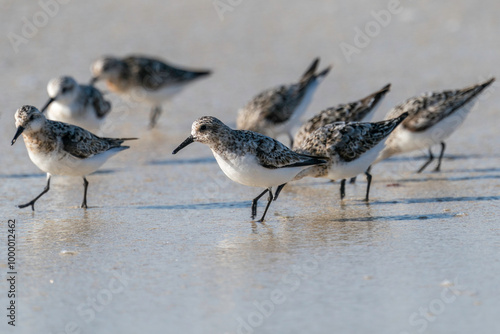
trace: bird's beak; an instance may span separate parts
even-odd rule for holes
[[[55,98],[50,98],[44,106],[42,107],[41,112],[43,113],[54,100],[55,102]]]
[[[191,135],[178,146],[172,153],[173,154],[175,154],[182,149],[190,144],[194,142],[194,137]]]
[[[16,141],[17,139],[22,133],[25,129],[24,127],[20,126],[18,126],[16,133],[13,139],[12,140],[11,145],[13,145]]]
[[[89,85],[94,85],[96,81],[97,82],[99,79],[99,77],[92,77],[89,83]]]

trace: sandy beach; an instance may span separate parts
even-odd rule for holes
[[[363,202],[366,181],[360,176],[356,185],[347,185],[345,201],[340,201],[339,184],[323,179],[305,179],[288,185],[270,208],[265,225],[250,221],[251,200],[263,190],[235,184],[222,173],[208,147],[196,142],[174,156],[171,151],[190,134],[191,123],[200,116],[212,114],[234,128],[238,109],[263,89],[297,80],[315,57],[321,57],[321,68],[333,64],[333,69],[320,85],[303,120],[327,107],[356,100],[392,83],[392,87],[373,119],[381,120],[389,109],[410,97],[426,92],[461,88],[499,75],[499,1],[337,1],[159,1],[95,1],[43,0],[36,2],[2,1],[0,8],[1,52],[0,169],[0,274],[0,333],[86,334],[131,333],[397,333],[495,333],[500,331],[499,246],[500,179],[499,86],[497,82],[479,100],[461,127],[449,138],[441,173],[414,173],[425,160],[426,151],[397,156],[374,166],[370,204]],[[151,55],[187,67],[212,69],[212,75],[191,85],[166,105],[156,129],[148,131],[149,106],[125,101],[107,92],[114,107],[102,130],[104,136],[141,138],[130,143],[131,148],[110,159],[98,172],[89,176],[88,210],[79,208],[83,190],[81,178],[54,176],[50,191],[36,203],[36,212],[15,207],[39,194],[45,185],[45,176],[30,160],[22,139],[12,146],[15,110],[25,104],[41,107],[47,100],[46,82],[60,75],[71,75],[79,82],[88,83],[90,62],[103,55],[125,56],[131,54]],[[8,235],[15,233],[15,276],[9,265]],[[15,301],[15,326],[9,325],[10,304]],[[14,285],[15,298],[7,297]],[[15,221],[15,229],[9,229],[9,221]]]

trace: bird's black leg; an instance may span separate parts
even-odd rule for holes
[[[441,150],[438,161],[438,164],[434,171],[437,172],[441,171],[440,170],[442,158],[443,158],[445,149],[446,148],[446,144],[443,142],[441,142]]]
[[[32,211],[36,211],[34,209],[34,205],[37,200],[47,192],[49,191],[50,187],[50,182],[51,176],[52,175],[48,174],[47,179],[47,183],[43,191],[35,198],[31,201],[25,204],[19,205],[18,204],[18,208],[24,208],[28,206],[30,206],[32,207]]]
[[[275,193],[274,197],[274,201],[276,201],[281,191],[284,187],[286,184],[287,183],[280,185],[279,185]]]
[[[87,192],[88,184],[89,184],[86,178],[84,177],[83,176],[84,193],[83,201],[81,205],[81,208],[87,208]]]
[[[432,153],[431,148],[429,148],[429,157],[428,159],[417,172],[417,173],[421,173],[434,159],[434,157]]]
[[[263,224],[265,216],[272,201],[273,201],[273,197],[272,192],[270,187],[268,190],[269,195],[268,199],[268,203],[267,204],[264,212],[260,220],[257,221]]]
[[[355,184],[356,180],[356,176],[351,178],[349,183],[351,184]]]
[[[150,117],[150,121],[149,128],[151,129],[155,127],[158,119],[161,113],[161,106],[154,106],[151,111]]]
[[[372,175],[370,173],[371,165],[365,172],[365,173],[367,180],[367,186],[365,200],[367,203],[369,200],[369,195],[372,178]]]
[[[342,179],[344,180],[341,180],[340,193],[340,194],[341,199],[342,201],[345,196],[345,187],[346,179]]]
[[[252,204],[252,209],[251,218],[254,219],[256,215],[257,211],[257,203],[260,198],[267,192],[270,190],[268,189],[266,189],[259,195],[255,198],[253,199]]]

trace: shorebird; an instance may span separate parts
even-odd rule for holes
[[[306,137],[319,128],[328,124],[339,122],[370,122],[374,114],[380,105],[380,103],[390,89],[391,85],[389,83],[381,89],[357,101],[348,103],[325,109],[310,119],[301,126],[295,136],[294,143],[294,147],[299,147]],[[350,181],[352,184],[356,182],[356,177],[352,177]]]
[[[369,201],[369,194],[372,177],[368,170],[384,147],[385,140],[389,135],[408,115],[406,112],[398,117],[390,120],[372,123],[350,122],[339,122],[326,125],[316,130],[305,139],[300,147],[295,150],[297,153],[325,156],[329,157],[328,163],[323,165],[310,167],[304,170],[297,175],[294,180],[298,180],[305,177],[320,177],[327,178],[331,180],[341,180],[340,196],[342,200],[345,195],[345,182],[347,178],[351,178],[363,172],[367,175],[367,187],[365,201]]]
[[[262,92],[256,96],[244,107],[239,111],[237,119],[237,128],[243,130],[251,130],[275,138],[282,134],[288,135],[291,143],[289,147],[293,147],[293,137],[291,134],[291,130],[298,122],[300,118],[305,112],[312,99],[313,95],[319,84],[328,73],[331,67],[328,67],[320,72],[316,73],[320,58],[316,58],[301,78],[298,83],[283,85]]]
[[[67,76],[52,79],[48,84],[47,89],[49,99],[40,112],[47,110],[46,115],[47,119],[57,121],[73,124],[94,132],[98,131],[105,117],[111,111],[111,105],[109,101],[105,100],[101,92],[96,87],[85,85],[80,85],[71,77]]]
[[[433,171],[440,171],[442,160],[446,146],[445,141],[463,122],[465,118],[474,105],[475,99],[483,90],[494,82],[496,78],[492,78],[487,81],[461,89],[426,93],[420,96],[411,98],[395,107],[387,114],[386,119],[396,117],[405,112],[409,113],[409,117],[388,137],[384,150],[379,155],[375,163],[397,154],[428,148],[429,155],[428,159],[416,173],[422,172],[434,159],[431,149],[433,145],[441,144],[437,167]]]
[[[140,56],[129,56],[121,59],[113,57],[103,57],[95,61],[91,66],[92,77],[91,84],[99,80],[104,80],[110,90],[116,93],[138,102],[145,102],[151,105],[152,109],[150,117],[150,129],[155,126],[162,110],[160,106],[188,84],[211,73],[209,70],[192,70],[177,67],[157,59]]]
[[[264,194],[269,193],[267,206],[262,216],[258,221],[263,222],[268,209],[272,201],[276,199],[283,184],[291,180],[300,172],[309,166],[321,164],[327,161],[323,158],[294,152],[276,140],[255,132],[243,130],[233,130],[215,117],[205,116],[196,120],[192,125],[191,135],[173,151],[174,155],[192,142],[199,142],[208,145],[220,167],[227,177],[238,183],[249,186],[266,188],[263,192],[252,201],[252,220],[257,214],[257,202]],[[273,187],[278,187],[275,196],[273,196]]]
[[[101,138],[84,129],[77,126],[55,121],[48,120],[38,109],[32,106],[26,105],[17,110],[15,114],[15,122],[17,130],[11,144],[15,143],[18,137],[22,134],[31,160],[38,168],[47,173],[47,183],[42,193],[26,204],[18,205],[19,209],[30,206],[34,212],[34,203],[50,189],[51,175],[59,175],[82,176],[84,186],[84,195],[81,207],[87,209],[87,193],[88,183],[86,176],[95,171],[112,156],[119,152],[129,148],[129,146],[120,146],[125,141],[137,138]]]

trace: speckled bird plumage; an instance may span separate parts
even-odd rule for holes
[[[371,165],[375,160],[382,149],[383,149],[385,140],[389,135],[409,114],[405,113],[394,119],[375,123],[345,122],[340,122],[326,125],[316,130],[307,137],[296,151],[302,153],[327,156],[329,158],[327,163],[323,165],[310,167],[304,170],[295,177],[296,180],[306,177],[318,177],[327,178],[331,180],[341,180],[340,195],[342,200],[345,195],[345,185],[346,179],[355,177],[359,174],[364,172],[367,177],[367,185],[365,201],[369,201],[369,194],[372,177],[369,171]]]
[[[152,106],[152,112],[150,118],[150,127],[154,127],[161,112],[161,104],[165,102],[180,91],[187,85],[197,80],[210,74],[211,72],[207,70],[192,70],[171,65],[161,60],[149,57],[139,56],[129,56],[121,59],[119,58],[106,56],[97,60],[91,65],[92,79],[92,83],[100,80],[104,80],[110,90],[125,97],[134,102],[146,102]]]
[[[329,124],[318,129],[305,139],[300,147],[296,149],[296,152],[308,154],[325,156],[329,157],[328,163],[322,166],[316,166],[303,171],[297,179],[307,176],[318,177],[326,177],[337,174],[336,168],[340,165],[344,165],[349,166],[349,163],[361,158],[366,153],[377,147],[381,150],[380,146],[387,137],[408,115],[405,113],[397,118],[386,121],[372,123],[350,122],[340,122]],[[333,180],[342,178],[343,179],[353,177],[364,171],[370,166],[371,161],[359,170],[348,170],[351,168],[346,168],[345,172],[339,172],[343,177],[332,178]]]
[[[120,145],[127,139],[103,138],[99,137],[80,127],[62,122],[47,120],[35,107],[29,106],[24,106],[16,111],[16,126],[24,126],[23,136],[26,144],[29,150],[35,153],[48,153],[57,149],[62,155],[67,154],[79,158],[88,158],[107,151],[113,148],[121,147],[124,149],[129,147]],[[37,119],[45,124],[36,131],[30,131],[30,123]]]
[[[378,162],[395,154],[408,152],[416,150],[429,149],[430,159],[419,171],[420,173],[434,157],[429,147],[440,143],[442,147],[439,161],[436,171],[440,169],[441,159],[443,155],[445,146],[444,140],[450,136],[463,122],[468,113],[473,107],[475,98],[487,87],[495,81],[494,77],[488,81],[461,89],[427,93],[407,100],[394,108],[387,114],[386,119],[395,117],[404,112],[408,112],[409,116],[388,138],[385,149],[381,152],[376,162]]]
[[[32,106],[26,105],[17,110],[15,114],[15,122],[17,131],[12,142],[13,145],[22,133],[31,161],[39,168],[47,173],[48,179],[46,189],[36,198],[30,202],[19,207],[31,206],[34,211],[34,202],[49,190],[50,180],[51,175],[59,175],[82,176],[84,181],[84,199],[81,207],[87,208],[86,197],[88,182],[85,176],[95,171],[113,155],[130,147],[120,145],[125,141],[136,138],[101,138],[84,129],[77,126],[55,121],[48,120],[39,110]]]
[[[287,134],[293,142],[293,138],[290,132],[292,127],[297,123],[302,115],[306,110],[319,83],[329,71],[329,67],[318,73],[315,73],[320,59],[315,60],[297,83],[287,85],[283,85],[263,91],[252,99],[248,104],[239,111],[237,119],[237,128],[239,129],[255,131],[275,138],[281,134]]]
[[[202,70],[203,71],[185,69],[173,66],[163,61],[154,58],[139,56],[129,56],[122,59],[111,57],[104,57],[96,61],[91,68],[94,76],[108,81],[114,91],[121,92],[126,92],[134,87],[141,87],[147,90],[154,91],[164,87],[184,84],[203,76],[210,74],[210,71]]]
[[[369,122],[383,98],[390,89],[390,83],[378,91],[357,101],[339,105],[325,109],[304,123],[297,132],[294,139],[294,148],[299,147],[305,138],[317,129],[323,126],[337,122]]]
[[[194,141],[208,145],[212,151],[221,169],[230,179],[243,185],[266,188],[270,194],[270,198],[265,213],[272,199],[272,187],[279,186],[293,179],[300,171],[309,166],[325,163],[322,158],[295,152],[276,140],[261,134],[245,130],[233,130],[216,118],[211,116],[205,116],[196,120],[192,126],[191,135],[179,147],[174,150],[174,154]],[[254,207],[257,201],[260,196],[254,200]],[[255,215],[253,207],[251,216]]]

